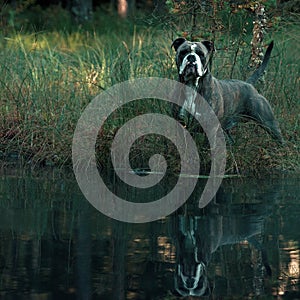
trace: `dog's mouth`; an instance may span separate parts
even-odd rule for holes
[[[185,80],[193,79],[198,77],[201,75],[198,72],[198,68],[196,64],[191,63],[189,64],[185,67],[183,72],[182,73],[183,76]]]
[[[205,73],[205,70],[202,64],[200,57],[195,53],[190,53],[184,57],[183,58],[179,66],[179,74],[182,78],[184,82],[193,81],[198,78],[202,77]]]

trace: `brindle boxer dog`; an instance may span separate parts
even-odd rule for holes
[[[173,111],[174,117],[189,127],[188,115],[186,109],[189,108],[193,115],[202,113],[197,111],[196,92],[200,94],[210,105],[219,119],[223,129],[231,140],[229,132],[236,124],[242,120],[246,121],[253,120],[266,130],[275,140],[279,145],[284,143],[278,123],[275,118],[269,102],[252,86],[263,73],[268,63],[273,46],[273,42],[269,45],[261,65],[246,82],[238,80],[219,80],[212,76],[209,69],[209,65],[214,51],[213,43],[208,41],[196,42],[190,42],[183,38],[178,38],[171,43],[176,52],[176,61],[180,82],[194,89],[196,93],[191,93],[189,88],[185,91],[184,102],[181,108],[173,106]]]

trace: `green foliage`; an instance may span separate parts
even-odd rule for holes
[[[209,38],[213,40],[219,39],[219,37],[225,34],[236,35],[242,36],[245,33],[249,33],[252,29],[252,24],[254,17],[254,11],[258,3],[263,3],[268,11],[276,9],[276,0],[262,0],[258,1],[253,0],[243,1],[231,1],[221,0],[205,1],[206,5],[204,6],[202,0],[189,0],[185,1],[167,0],[166,5],[171,16],[169,20],[179,36],[184,36],[190,39],[205,38]],[[272,18],[270,21],[270,26],[278,23],[278,18],[277,14],[272,14]]]

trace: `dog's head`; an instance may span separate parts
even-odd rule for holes
[[[178,38],[173,41],[172,45],[176,52],[176,62],[180,79],[181,82],[185,83],[194,82],[205,76],[208,70],[208,65],[214,51],[214,47],[213,43],[209,41],[195,42],[190,42],[183,38]]]
[[[206,266],[203,262],[189,261],[185,261],[180,262],[176,267],[175,274],[175,288],[177,293],[182,296],[208,296],[211,292],[209,282],[207,276],[206,270]]]
[[[177,230],[176,233],[176,266],[174,274],[174,280],[176,293],[182,296],[208,296],[211,292],[210,284],[208,279],[207,268],[211,257],[211,253],[207,244],[205,243],[210,241],[205,236],[202,240],[200,231],[203,229],[199,227],[198,219],[192,216],[178,215],[176,221]]]

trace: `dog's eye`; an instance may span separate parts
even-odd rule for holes
[[[185,56],[186,55],[190,52],[187,50],[185,50],[181,52],[181,55]]]
[[[201,58],[204,58],[205,57],[203,52],[199,51],[201,50],[196,50],[196,54]]]

